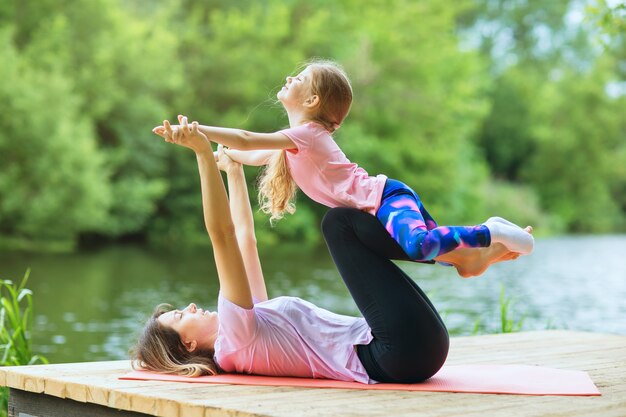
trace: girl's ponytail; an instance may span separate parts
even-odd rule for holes
[[[296,211],[293,201],[297,190],[297,186],[290,173],[287,163],[285,150],[276,153],[265,167],[260,177],[258,188],[259,188],[258,197],[261,211],[267,214],[271,214],[270,223],[282,218],[285,212],[292,214]]]

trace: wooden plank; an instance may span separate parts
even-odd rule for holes
[[[177,383],[153,381],[122,381],[117,378],[130,370],[129,361],[122,361],[0,368],[0,381],[12,387],[61,398],[149,415],[173,417],[216,417],[220,416],[243,417],[268,416],[274,417],[301,416],[425,416],[465,415],[470,417],[499,416],[566,416],[603,415],[626,417],[626,337],[622,336],[564,331],[546,331],[510,334],[452,338],[448,364],[491,363],[530,364],[588,371],[603,393],[603,397],[580,397],[497,395],[321,389],[286,387],[263,387]]]
[[[8,411],[10,417],[26,416],[31,417],[82,417],[86,416],[109,417],[150,417],[145,414],[114,409],[98,405],[81,403],[42,394],[11,389]]]

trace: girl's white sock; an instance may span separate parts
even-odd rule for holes
[[[490,218],[484,224],[490,231],[492,243],[502,243],[511,251],[523,254],[529,254],[533,251],[534,245],[534,239],[532,235],[516,225],[505,220],[501,218]]]
[[[491,222],[497,222],[505,224],[516,227],[522,229],[521,227],[516,224],[509,221],[501,217],[490,217],[485,223],[485,224]]]

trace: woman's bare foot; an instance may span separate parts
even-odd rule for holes
[[[456,268],[459,275],[464,278],[467,278],[480,275],[486,271],[492,264],[505,261],[517,259],[521,254],[510,251],[507,247],[500,243],[495,243],[485,248],[466,248],[458,249],[438,257],[434,260],[452,264]],[[532,226],[527,226],[524,230],[532,234],[533,230]]]

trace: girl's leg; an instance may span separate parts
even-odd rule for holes
[[[489,247],[485,248],[471,249],[462,248],[445,254],[435,258],[435,261],[451,264],[455,267],[459,275],[466,278],[480,275],[486,271],[491,265],[495,263],[517,259],[521,254],[510,250],[504,245],[500,243],[492,243]],[[527,233],[532,234],[533,228],[529,226],[524,229]]]
[[[519,253],[512,252],[502,244],[498,243],[493,243],[489,247],[481,248],[461,248],[436,257],[431,261],[418,261],[422,263],[434,263],[436,262],[450,264],[455,267],[460,276],[465,277],[470,277],[480,275],[491,265],[498,262],[515,259],[519,256]],[[367,247],[378,254],[389,259],[411,261],[407,254],[395,239],[391,237],[389,233],[384,233],[384,236],[376,234],[362,240]],[[431,219],[431,224],[434,229],[437,225],[424,210],[426,216]],[[530,227],[525,230],[531,234],[532,230]]]
[[[490,230],[485,225],[471,226],[438,226],[434,220],[427,212],[417,194],[401,182],[393,180],[388,180],[377,216],[388,232],[398,243],[406,253],[410,259],[417,261],[428,261],[459,248],[476,248],[489,246],[491,242]]]
[[[428,261],[459,248],[474,248],[487,247],[492,243],[502,243],[510,250],[523,254],[533,252],[534,240],[531,234],[515,225],[503,219],[494,217],[489,219],[483,224],[475,226],[438,226],[424,207],[416,193],[407,186],[399,181],[388,179],[384,191],[381,204],[378,211],[377,216],[389,233],[398,243],[410,258],[415,261]]]
[[[374,339],[370,344],[357,346],[358,356],[372,379],[387,382],[417,382],[428,378],[438,371],[446,359],[449,346],[448,333],[442,320],[426,296],[416,284],[386,256],[371,248],[376,247],[384,252],[394,252],[393,248],[380,242],[389,242],[396,245],[376,218],[364,212],[349,208],[336,208],[329,211],[323,219],[322,228],[328,247],[341,275],[358,307],[371,328]]]

